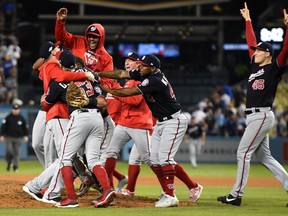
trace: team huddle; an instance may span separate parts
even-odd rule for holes
[[[84,36],[74,35],[66,31],[65,26],[68,11],[65,7],[56,12],[55,38],[56,42],[44,42],[41,46],[39,52],[40,57],[34,64],[32,68],[39,71],[39,77],[43,83],[43,94],[41,98],[41,107],[35,120],[32,133],[32,146],[36,155],[44,169],[42,173],[24,185],[23,190],[37,201],[53,204],[61,208],[78,207],[79,203],[77,197],[84,196],[91,187],[99,191],[100,196],[91,201],[94,207],[106,207],[114,205],[118,195],[131,196],[137,195],[135,189],[142,162],[149,166],[158,180],[162,191],[154,207],[170,207],[179,205],[179,201],[175,193],[174,177],[178,177],[188,188],[188,201],[192,203],[197,202],[201,195],[203,186],[192,180],[182,166],[173,159],[176,154],[187,130],[189,120],[182,112],[180,104],[177,100],[173,89],[165,75],[161,70],[161,61],[153,54],[141,56],[134,52],[130,52],[127,56],[123,56],[125,63],[125,70],[114,69],[113,60],[104,47],[105,39],[105,29],[101,24],[95,23],[88,26]],[[266,166],[278,179],[288,192],[288,176],[286,171],[271,155],[270,151],[265,151],[261,148],[269,148],[266,135],[273,122],[273,112],[269,109],[275,96],[279,75],[271,76],[270,72],[277,74],[276,70],[267,59],[273,56],[273,48],[267,43],[260,43],[256,46],[256,40],[253,31],[248,8],[245,2],[245,8],[240,11],[246,22],[247,41],[251,58],[256,66],[251,73],[258,73],[258,67],[263,68],[267,75],[259,76],[253,79],[263,79],[267,85],[261,89],[254,89],[247,92],[247,121],[253,121],[252,129],[244,133],[237,152],[238,162],[237,180],[233,189],[229,195],[216,198],[223,203],[240,206],[245,186],[248,178],[250,155],[255,152],[260,162]],[[129,156],[128,177],[116,170],[117,157],[123,146],[131,139],[134,143]],[[282,54],[272,63],[278,66],[279,70],[285,65],[284,60],[288,59],[288,37],[286,33]],[[261,94],[265,90],[266,95],[262,101],[254,100],[250,103],[251,98],[256,93]],[[81,184],[78,190],[75,189],[74,182],[78,176]],[[284,9],[284,23],[288,27],[288,16]],[[119,181],[116,188],[113,183],[114,176]],[[117,79],[124,79],[125,83],[121,86]],[[60,196],[65,188],[65,198]],[[267,53],[267,56],[257,57]]]

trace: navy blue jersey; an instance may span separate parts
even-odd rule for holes
[[[74,83],[80,88],[81,88],[82,92],[86,94],[86,95],[89,99],[89,104],[82,108],[95,109],[97,108],[97,102],[96,98],[101,95],[102,95],[102,91],[97,82],[93,82],[93,83],[88,80],[84,80],[86,81],[75,81]],[[47,95],[46,99],[45,99],[47,103],[52,104],[53,104],[59,101],[66,103],[66,92],[68,85],[67,83],[60,83],[53,80],[49,85],[48,95]],[[70,115],[74,110],[79,109],[75,107],[68,106],[69,112]],[[78,70],[83,71],[83,68]]]
[[[66,103],[66,99],[65,98],[66,94],[66,90],[68,86],[66,83],[61,83],[57,82],[54,80],[52,80],[49,85],[47,95],[45,99],[47,103],[52,104],[54,104],[60,101],[64,103]]]
[[[177,112],[181,109],[180,103],[177,102],[176,97],[172,88],[169,82],[163,73],[159,69],[157,72],[150,75],[146,77],[142,77],[139,71],[129,71],[129,75],[132,79],[141,81],[142,82],[136,86],[141,92],[154,117],[159,118],[163,118],[171,115]]]
[[[194,125],[188,125],[188,128],[186,133],[191,137],[191,138],[196,139],[201,137],[203,132],[205,132],[205,128],[202,124],[198,123]]]
[[[276,94],[277,86],[279,82],[284,71],[278,65],[277,61],[273,60],[271,64],[263,65],[265,66],[260,66],[254,62],[254,55],[251,62],[251,73],[248,80],[246,99],[246,108],[257,107],[272,107],[274,99]]]

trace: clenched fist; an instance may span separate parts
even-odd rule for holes
[[[57,20],[65,20],[67,16],[68,12],[67,8],[62,8],[58,10],[56,14],[57,18]]]

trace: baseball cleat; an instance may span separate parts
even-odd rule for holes
[[[23,190],[24,191],[28,194],[33,198],[38,201],[42,201],[43,195],[40,193],[35,193],[31,191],[30,191],[28,187],[24,185],[22,188]]]
[[[117,193],[118,195],[122,195],[131,197],[135,196],[135,192],[132,192],[127,189],[122,189],[118,192]]]
[[[189,202],[195,202],[199,199],[201,194],[203,190],[203,185],[202,187],[199,183],[198,186],[196,188],[192,188],[190,191],[189,196]]]
[[[113,202],[115,197],[116,197],[116,192],[112,189],[111,189],[107,191],[103,193],[103,194],[100,200],[94,204],[94,207],[98,208],[100,207],[104,207],[104,208],[108,206]]]
[[[173,207],[178,206],[179,202],[178,198],[177,198],[175,194],[174,197],[173,197],[169,195],[165,194],[160,200],[155,203],[155,207]]]
[[[77,198],[76,200],[67,198],[66,198],[55,204],[56,207],[63,208],[72,208],[77,207],[79,206]]]
[[[240,197],[233,197],[233,196],[229,194],[229,195],[224,196],[220,197],[217,198],[217,200],[223,203],[228,204],[234,205],[236,206],[240,206],[241,204],[242,198]]]

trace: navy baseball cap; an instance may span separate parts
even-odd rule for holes
[[[45,59],[45,60],[49,57],[51,53],[54,48],[54,43],[50,41],[47,41],[43,43],[40,47],[39,51],[39,55],[40,57]]]
[[[140,60],[140,56],[135,52],[130,52],[126,55],[128,56],[123,56],[122,58],[126,59],[130,59],[134,61],[136,61]]]
[[[144,66],[151,67],[155,66],[156,68],[160,68],[161,64],[159,59],[154,55],[153,55],[149,54],[151,55],[146,55],[142,56],[140,60],[136,62],[139,62],[137,63],[142,65]]]
[[[60,55],[59,57],[59,61],[62,66],[66,68],[73,69],[75,68],[76,60],[74,55],[71,51],[67,50],[63,50]]]
[[[272,57],[274,53],[274,50],[271,44],[266,42],[261,42],[256,45],[258,46],[251,46],[249,47],[253,50],[259,49],[258,50],[269,52]]]

